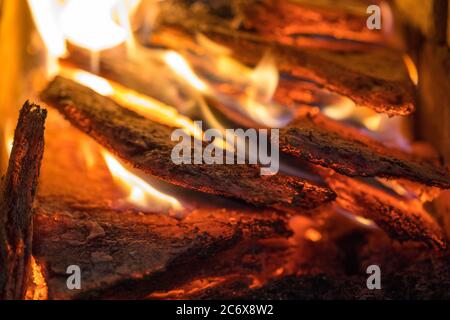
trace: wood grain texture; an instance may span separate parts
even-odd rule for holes
[[[37,105],[27,101],[22,107],[14,137],[14,142],[11,153],[7,172],[1,183],[0,192],[0,297],[7,300],[12,299],[24,299],[27,288],[32,246],[33,224],[33,204],[37,189],[41,162],[44,150],[44,127],[46,116],[46,110],[42,109]]]

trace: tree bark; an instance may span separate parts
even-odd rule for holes
[[[38,106],[27,101],[21,110],[14,138],[14,143],[10,157],[8,170],[2,182],[0,197],[0,291],[1,299],[23,299],[25,295],[27,286],[31,254],[33,226],[32,220],[33,212],[33,203],[37,188],[41,162],[44,149],[44,125],[46,117],[46,111]]]

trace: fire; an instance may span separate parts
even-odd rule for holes
[[[405,54],[404,56],[403,54],[403,60],[408,71],[409,76],[412,82],[417,86],[419,81],[419,77],[417,68],[415,64],[409,55]]]
[[[154,188],[143,180],[130,172],[118,161],[110,154],[106,151],[102,151],[103,157],[113,177],[123,186],[129,191],[129,195],[128,200],[132,203],[140,207],[148,207],[154,202],[155,198],[170,205],[173,210],[179,211],[183,209],[183,207],[179,201],[175,198],[161,192]]]
[[[190,135],[200,140],[204,139],[202,130],[195,126],[194,122],[188,117],[181,115],[177,109],[162,102],[122,86],[121,85],[98,76],[91,73],[63,66],[60,73],[62,75],[88,87],[101,94],[109,97],[131,110],[145,117],[160,123],[170,126],[182,128]],[[215,140],[214,143],[218,146],[225,149],[229,148],[226,141]],[[203,101],[199,101],[200,105],[204,110]]]
[[[98,0],[94,1],[82,0],[68,0],[63,2],[56,0],[27,0],[36,26],[47,49],[48,75],[52,76],[58,72],[58,59],[67,53],[66,40],[80,47],[91,50],[92,68],[98,68],[98,53],[103,50],[115,47],[125,42],[128,49],[134,50],[134,42],[129,21],[129,16],[139,3],[139,0]]]
[[[13,145],[14,135],[14,131],[13,126],[11,121],[7,121],[5,125],[4,134],[4,144],[6,149],[6,153],[8,156],[9,157],[11,153]]]
[[[201,92],[206,92],[208,88],[206,84],[201,80],[197,76],[191,68],[185,59],[178,53],[173,51],[168,51],[164,56],[164,60],[174,71],[178,75],[185,80],[195,88]]]
[[[199,74],[195,72],[184,56],[174,51],[169,51],[163,55],[163,60],[174,72],[181,79],[186,82],[203,95],[214,99],[230,108],[236,109],[254,121],[269,127],[282,127],[292,120],[293,116],[289,109],[272,101],[273,96],[278,85],[279,75],[273,56],[268,52],[254,69],[247,67],[230,56],[230,51],[224,48],[203,36],[198,36],[198,42],[205,47],[206,55],[202,60],[202,66],[208,74]],[[225,94],[221,88],[221,83],[231,88],[232,94]]]
[[[114,92],[114,90],[110,83],[105,79],[88,72],[82,71],[77,71],[72,74],[72,79],[92,89],[98,93],[102,95],[112,95]]]
[[[32,273],[31,275],[32,283],[29,287],[26,294],[26,300],[44,300],[48,299],[48,289],[45,278],[43,274],[41,266],[37,262],[33,256],[31,259],[31,267]]]
[[[95,51],[98,51],[114,47],[126,41],[126,31],[113,20],[113,9],[117,4],[118,0],[99,0],[93,1],[73,0],[68,2],[63,11],[61,17],[63,33],[68,40],[81,47]]]
[[[62,57],[66,52],[66,48],[63,34],[57,23],[57,8],[53,0],[29,0],[28,1],[36,27],[40,32],[41,36],[46,47],[51,56],[56,57]]]
[[[321,240],[322,238],[322,236],[320,232],[313,228],[308,228],[305,232],[304,237],[309,240],[313,242],[316,242]]]

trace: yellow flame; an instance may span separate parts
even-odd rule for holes
[[[112,155],[105,151],[101,151],[107,165],[112,175],[118,182],[130,191],[128,200],[132,203],[141,207],[146,207],[151,204],[154,199],[167,203],[175,210],[182,210],[183,207],[179,201],[175,198],[159,191],[137,176],[130,172],[115,159]]]
[[[279,79],[279,75],[274,58],[271,54],[266,54],[261,60],[256,67],[250,74],[249,96],[256,101],[263,103],[269,103],[273,96],[278,85]]]
[[[417,68],[415,64],[409,55],[405,54],[404,56],[403,54],[403,60],[408,71],[409,76],[412,82],[417,86],[419,81],[419,77]]]
[[[168,52],[164,54],[163,58],[166,63],[170,66],[175,73],[184,79],[195,88],[201,92],[207,92],[207,85],[201,80],[197,76],[186,61],[181,55],[176,52],[172,51],[168,51]]]
[[[304,237],[309,240],[315,242],[320,241],[322,238],[322,236],[320,232],[313,228],[308,228],[305,232]]]
[[[325,94],[325,100],[328,104],[323,107],[322,111],[325,115],[335,120],[350,120],[350,119],[359,123],[371,131],[378,131],[382,124],[385,117],[384,115],[376,113],[376,112],[366,107],[361,106],[357,106],[354,102],[347,98],[339,96],[329,98]],[[328,98],[332,100],[329,103],[326,99]]]
[[[215,43],[203,36],[198,36],[199,42],[206,47],[206,51],[211,55],[204,58],[205,64],[209,64],[207,69],[218,79],[234,88],[235,94],[230,96],[220,92],[218,88],[206,80],[201,79],[193,70],[185,58],[178,53],[171,51],[166,52],[163,56],[163,60],[178,76],[189,84],[203,95],[210,96],[222,103],[231,108],[236,108],[254,121],[265,125],[269,127],[282,127],[292,119],[293,115],[290,110],[285,107],[272,102],[272,98],[278,85],[279,75],[273,56],[270,54],[265,54],[254,70],[251,69],[229,56],[230,52],[215,45]]]
[[[194,137],[199,140],[203,140],[203,133],[201,129],[194,125],[194,122],[188,117],[181,115],[176,108],[170,106],[148,96],[138,93],[135,91],[124,87],[114,82],[105,79],[91,73],[64,66],[61,69],[61,75],[78,82],[92,89],[100,94],[105,95],[110,97],[127,108],[145,117],[166,125],[184,129],[186,133]],[[226,141],[221,141],[217,139],[213,143],[221,148],[226,149],[231,148]]]
[[[98,0],[94,1],[80,0],[70,0],[65,7],[61,15],[62,27],[65,37],[73,43],[81,47],[95,51],[98,51],[114,47],[126,41],[127,32],[113,20],[113,12],[118,1],[116,0]]]
[[[114,92],[114,90],[110,83],[105,79],[88,72],[82,71],[78,71],[73,74],[73,80],[74,80],[92,89],[98,93],[102,95],[112,95]]]
[[[8,121],[5,123],[4,134],[4,144],[6,149],[6,153],[8,156],[9,157],[11,153],[13,145],[14,137],[14,131],[12,123],[12,121]]]
[[[355,108],[355,104],[349,99],[343,98],[339,98],[335,103],[325,106],[322,111],[325,115],[333,119],[338,120],[343,120],[351,117],[351,116],[354,112]]]
[[[58,24],[57,13],[57,7],[55,1],[51,0],[28,0],[29,5],[37,28],[47,49],[51,56],[56,57],[62,57],[66,52],[66,47],[64,37],[60,27]]]
[[[373,221],[365,218],[361,216],[354,216],[354,219],[359,223],[366,226],[372,226],[374,225]]]
[[[367,128],[372,131],[376,131],[379,129],[382,122],[382,115],[378,114],[373,114],[375,115],[369,116],[367,117],[362,119],[362,122],[366,127]]]
[[[44,300],[48,299],[48,289],[46,281],[41,267],[36,261],[32,255],[31,262],[31,268],[32,272],[31,276],[32,284],[27,290],[26,297],[27,300]]]

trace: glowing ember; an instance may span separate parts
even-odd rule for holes
[[[12,151],[14,136],[14,130],[11,121],[7,121],[5,125],[4,134],[4,140],[5,138],[4,144],[6,149],[6,153],[8,156],[8,158]]]
[[[128,200],[132,203],[140,207],[149,207],[155,199],[168,204],[175,210],[178,211],[184,208],[178,200],[157,190],[140,178],[130,172],[115,159],[112,155],[103,150],[102,154],[109,169],[113,177],[123,186],[129,191],[129,195]]]
[[[309,240],[315,242],[320,241],[322,238],[322,236],[320,232],[313,228],[308,228],[305,232],[304,237]]]

